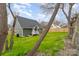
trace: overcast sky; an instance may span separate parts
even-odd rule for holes
[[[45,22],[49,21],[51,15],[49,15],[49,16],[44,14],[41,9],[40,6],[40,4],[36,3],[19,3],[15,4],[11,4],[11,8],[13,11],[14,12],[15,12],[20,16],[27,18],[30,18],[39,22],[43,21],[47,21]],[[60,9],[56,17],[56,19],[57,19],[63,22],[67,22],[67,21],[64,15]],[[10,13],[9,9],[7,9],[8,11],[8,23],[11,24],[13,19]],[[78,11],[79,11],[79,6],[78,5],[74,5],[73,8]]]

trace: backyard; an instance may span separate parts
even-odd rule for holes
[[[67,33],[66,32],[49,32],[40,46],[37,52],[37,54],[43,54],[43,55],[56,55],[59,50],[63,49],[64,46],[64,39],[67,36]],[[14,36],[14,46],[13,46],[13,49],[11,51],[6,51],[5,52],[3,51],[3,54],[2,55],[4,55],[4,56],[22,56],[22,55],[26,55],[34,47],[34,45],[36,42],[38,40],[39,36],[29,36],[29,37],[16,37],[16,36]],[[10,38],[10,35],[8,35],[8,42]],[[5,50],[5,49],[4,50]]]

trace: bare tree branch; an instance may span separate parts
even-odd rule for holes
[[[43,11],[43,13],[47,14],[51,14],[52,11],[53,13],[53,9],[54,9],[56,4],[52,3],[48,3],[46,4],[40,6],[40,7]]]
[[[64,10],[63,8],[62,10],[68,21],[68,17],[65,11]]]
[[[15,17],[10,7],[10,3],[8,3],[8,7],[13,17]]]
[[[64,4],[60,4],[62,5],[61,9],[63,12],[68,21],[69,21],[68,18],[68,16],[64,9]]]
[[[70,3],[69,6],[68,16],[68,20],[70,24],[71,13],[72,9],[72,8],[74,4],[72,3]]]

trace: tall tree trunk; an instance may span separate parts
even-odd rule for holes
[[[56,4],[53,14],[50,19],[50,20],[46,28],[41,34],[39,39],[36,43],[33,49],[32,48],[32,52],[31,50],[27,55],[29,56],[33,56],[36,51],[39,47],[44,38],[49,30],[51,25],[52,25],[52,24],[57,13],[59,9],[60,5],[60,3],[59,3],[57,4]]]
[[[73,24],[69,23],[68,26],[69,31],[68,32],[69,39],[72,39],[74,31],[74,29]]]
[[[63,6],[62,5],[62,10],[64,14],[65,15],[68,22],[68,30],[69,28],[68,34],[68,38],[71,39],[72,39],[73,34],[74,30],[74,28],[71,22],[72,22],[71,19],[71,14],[72,8],[74,4],[75,3],[69,3],[69,5],[68,16],[64,9],[64,4],[62,4]]]
[[[78,24],[79,22],[79,16],[77,15],[76,15],[74,27],[74,33],[72,37],[72,45],[75,47],[78,45],[76,44],[77,38],[79,38],[78,36],[79,36],[78,30],[79,26]]]
[[[13,28],[12,29],[10,41],[10,45],[9,49],[11,50],[13,48],[14,40],[13,40],[15,27],[16,21],[16,17],[14,17]]]
[[[69,35],[68,35],[71,40],[72,40],[72,38],[74,31],[73,24],[71,20],[71,14],[72,8],[74,4],[73,3],[69,3],[69,7],[68,16],[67,21],[68,19],[68,23],[69,33],[68,31]]]
[[[13,38],[14,36],[14,32],[16,21],[16,15],[15,17],[10,7],[10,3],[9,2],[9,6],[8,6],[11,13],[14,19],[12,29],[10,41],[10,45],[9,49],[11,50],[13,47],[14,42]]]
[[[77,50],[77,54],[79,57],[79,17],[78,15],[77,26],[77,30],[76,39],[77,37],[76,42]]]
[[[0,3],[0,56],[3,50],[4,45],[8,32],[7,19],[7,15],[6,4],[4,3]]]

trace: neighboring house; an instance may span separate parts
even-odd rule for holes
[[[26,36],[34,34],[39,34],[39,30],[38,32],[39,28],[39,23],[37,21],[30,19],[19,16],[17,16],[16,19],[15,32],[16,35],[22,36]]]
[[[52,23],[51,28],[62,28],[60,26],[53,24]]]
[[[41,22],[40,26],[41,24],[41,27],[45,28],[47,26],[48,22]],[[61,28],[59,25],[53,24],[52,24],[50,28]]]

